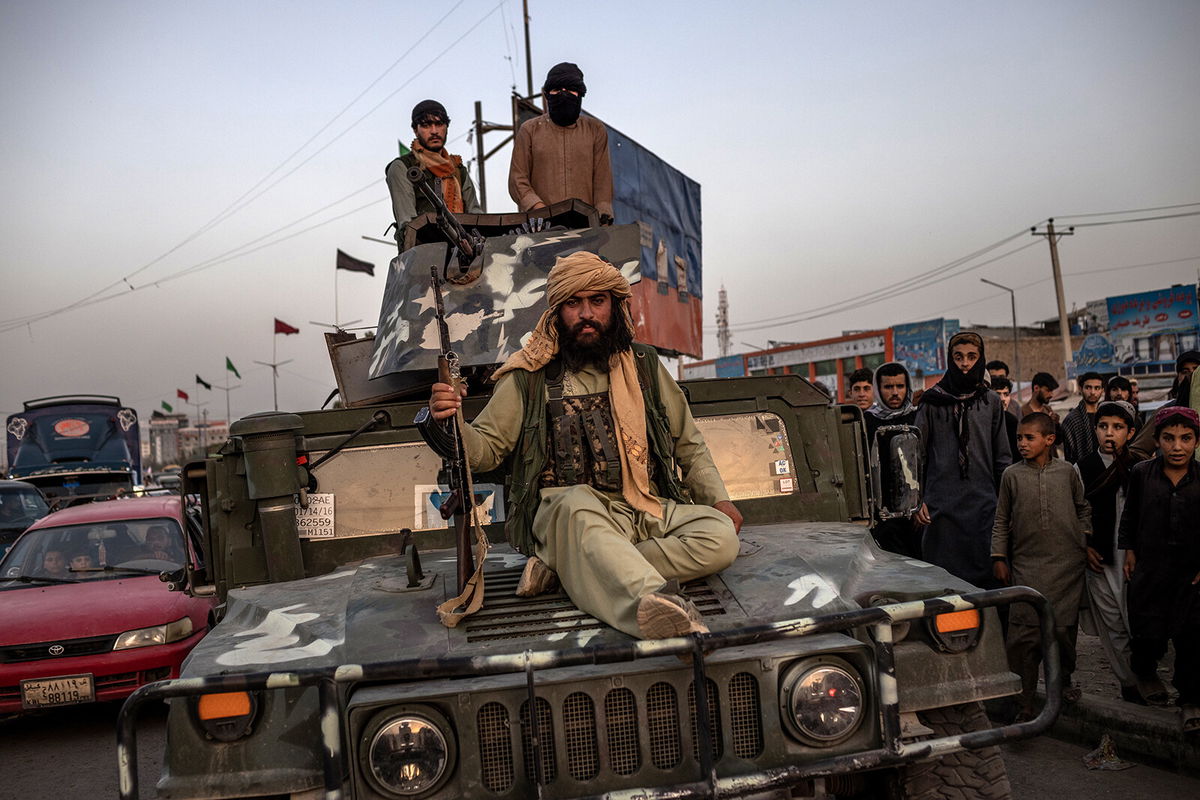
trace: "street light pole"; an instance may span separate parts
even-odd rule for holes
[[[1011,288],[992,281],[982,277],[980,281],[1010,293],[1015,367],[1015,377],[1012,390],[1014,397],[1019,397],[1019,377],[1021,373],[1019,350],[1019,339],[1017,318],[1015,302],[1015,291]]]

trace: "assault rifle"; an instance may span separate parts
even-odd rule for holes
[[[459,595],[439,606],[438,613],[443,623],[450,627],[482,606],[484,590],[483,581],[483,565],[489,545],[485,533],[476,516],[476,506],[469,460],[462,434],[463,417],[460,409],[443,424],[433,421],[426,406],[417,416],[418,428],[427,442],[442,457],[450,494],[438,509],[444,520],[453,519],[456,545],[456,572]],[[431,279],[439,338],[438,379],[458,393],[464,384],[457,355],[451,346],[439,273],[441,267],[435,264],[431,269]],[[473,544],[477,548],[478,566],[472,553]]]
[[[485,237],[477,230],[469,232],[446,206],[443,197],[434,189],[421,167],[414,165],[407,170],[407,178],[413,184],[414,190],[419,191],[436,210],[437,225],[450,244],[456,248],[459,266],[464,268],[469,266],[483,251]]]

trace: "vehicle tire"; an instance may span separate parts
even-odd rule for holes
[[[929,760],[913,762],[898,771],[895,797],[899,800],[1011,800],[1011,788],[999,746],[992,746],[977,750],[966,750]],[[918,712],[921,722],[933,729],[938,737],[954,735],[989,728],[990,724],[981,703],[969,703],[960,705]]]

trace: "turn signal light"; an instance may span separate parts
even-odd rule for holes
[[[251,733],[258,710],[259,701],[256,694],[245,692],[226,692],[200,695],[192,700],[192,711],[198,725],[208,738],[223,742],[232,742]]]
[[[980,614],[976,608],[962,611],[940,614],[935,619],[936,630],[940,633],[946,633],[978,628],[980,623]]]
[[[206,720],[244,716],[250,715],[252,708],[252,704],[249,694],[245,692],[229,692],[227,693],[208,694],[200,696],[197,709],[197,715],[200,720]]]

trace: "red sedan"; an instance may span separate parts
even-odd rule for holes
[[[44,517],[23,534],[0,563],[0,714],[73,704],[124,698],[145,683],[178,676],[181,662],[209,628],[213,601],[170,591],[159,575],[179,571],[196,557],[186,538],[179,496],[115,500],[71,507]]]

